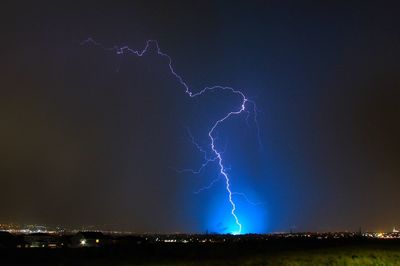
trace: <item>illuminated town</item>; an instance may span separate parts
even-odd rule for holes
[[[248,234],[242,235],[220,234],[183,234],[179,233],[169,234],[138,234],[133,232],[113,231],[93,230],[94,225],[87,228],[75,229],[66,229],[60,226],[56,227],[51,227],[43,225],[0,224],[0,247],[31,248],[75,248],[96,247],[130,245],[172,243],[182,243],[186,244],[203,243],[239,243],[287,240],[311,240],[316,241],[349,240],[388,239],[400,239],[400,235],[399,231],[393,228],[392,232],[309,232],[287,233],[283,232],[266,234]]]

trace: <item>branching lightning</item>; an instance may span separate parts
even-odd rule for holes
[[[230,87],[217,85],[203,88],[203,89],[197,92],[193,92],[184,79],[177,73],[173,67],[173,62],[171,57],[167,53],[162,52],[157,41],[155,40],[147,40],[145,47],[141,50],[134,50],[127,46],[120,46],[107,47],[91,38],[89,38],[80,43],[82,45],[91,44],[99,47],[107,51],[112,51],[119,55],[126,54],[132,54],[136,56],[141,57],[146,54],[151,46],[154,45],[156,49],[157,54],[162,57],[167,59],[169,71],[175,77],[185,90],[185,92],[189,97],[194,98],[213,91],[227,91],[237,96],[241,99],[241,103],[238,108],[229,112],[224,116],[213,123],[208,133],[208,136],[210,140],[210,147],[213,154],[212,156],[208,156],[206,151],[204,150],[195,142],[193,137],[191,137],[193,143],[204,155],[204,162],[198,170],[187,169],[179,170],[182,172],[190,172],[194,174],[199,173],[211,162],[217,162],[219,169],[219,177],[211,182],[210,187],[222,177],[225,181],[225,185],[229,202],[231,206],[231,214],[234,219],[238,229],[234,234],[240,234],[242,230],[242,226],[236,213],[236,205],[233,196],[238,195],[243,196],[248,200],[243,193],[232,192],[230,179],[222,157],[222,151],[218,150],[216,146],[216,129],[224,122],[234,116],[236,116],[245,112],[249,113],[252,112],[254,117],[254,121],[257,128],[258,139],[260,142],[259,133],[259,129],[257,121],[257,111],[255,102],[247,98],[243,92]]]
[[[209,189],[216,183],[221,180],[221,177],[219,177],[213,180],[206,186],[201,188],[194,192],[194,194],[198,194],[204,191]]]
[[[245,193],[237,192],[232,192],[232,195],[235,196],[235,195],[243,197],[245,200],[247,202],[252,205],[256,206],[257,205],[262,205],[267,203],[263,202],[254,202],[249,199]]]
[[[200,174],[204,168],[208,166],[211,162],[215,162],[218,158],[214,155],[214,156],[210,158],[207,153],[207,151],[202,148],[196,141],[189,128],[186,128],[188,134],[190,138],[192,143],[197,149],[201,153],[205,156],[201,165],[197,170],[191,169],[173,169],[179,173],[182,173],[189,172],[193,174]]]

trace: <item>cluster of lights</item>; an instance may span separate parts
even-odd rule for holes
[[[400,234],[396,232],[394,233],[376,232],[372,232],[374,233],[364,233],[363,236],[369,238],[387,239],[400,239]]]
[[[86,239],[81,239],[80,242],[81,247],[82,246],[86,246],[88,244]],[[95,243],[98,244],[100,243],[100,240],[99,239],[95,239]]]

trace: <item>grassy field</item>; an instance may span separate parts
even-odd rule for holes
[[[66,266],[72,265],[77,266],[81,265],[94,266],[113,265],[117,266],[150,265],[190,265],[194,266],[201,265],[209,266],[224,265],[265,265],[300,266],[305,265],[309,266],[316,265],[357,265],[361,266],[368,265],[400,265],[400,243],[383,243],[366,244],[322,245],[313,245],[279,243],[256,245],[233,245],[185,246],[181,245],[171,246],[147,246],[142,248],[126,249],[74,249],[56,250],[34,249],[3,251],[0,255],[0,266],[23,265],[53,265]]]
[[[179,263],[178,265],[246,265],[254,265],[292,266],[327,265],[336,265],[340,266],[351,265],[363,266],[370,265],[380,266],[389,265],[400,265],[400,250],[382,250],[378,248],[361,248],[348,247],[344,248],[333,248],[302,251],[279,252],[276,254],[262,255],[262,254],[234,260],[225,259],[223,260]]]

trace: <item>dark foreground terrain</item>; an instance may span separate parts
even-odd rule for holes
[[[8,248],[0,249],[0,265],[100,265],[181,265],[400,265],[400,241],[395,239],[347,239],[325,240],[284,239],[266,241],[250,241],[235,243],[152,243],[120,247],[74,248],[59,248],[55,249],[43,248]]]

